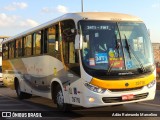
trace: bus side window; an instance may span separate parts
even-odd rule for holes
[[[23,41],[24,47],[24,56],[29,56],[33,53],[31,52],[32,48],[32,35],[26,35],[28,36],[24,37],[24,43]]]
[[[22,55],[22,38],[18,39],[16,41],[16,50],[15,48],[16,53],[16,57],[21,57]]]
[[[33,55],[39,55],[41,52],[41,45],[42,33],[43,32],[39,31],[33,34]]]
[[[3,59],[8,59],[8,43],[4,44],[3,45],[2,49],[3,53]]]
[[[53,56],[54,56],[55,42],[55,26],[51,26],[53,27],[48,28],[48,53]]]
[[[11,41],[9,44],[9,57],[10,59],[14,58],[15,52],[14,54],[15,50],[14,52],[15,45],[15,41]]]
[[[47,37],[47,45],[48,43],[47,47],[48,49],[47,50],[49,55],[53,56],[58,59],[61,60],[60,56],[59,45],[59,36],[58,25],[54,25],[50,27],[46,30],[45,34],[47,34],[46,39]],[[44,44],[46,42],[45,40]]]

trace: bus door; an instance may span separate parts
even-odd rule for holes
[[[76,36],[75,28],[75,24],[73,20],[66,20],[61,23],[62,40],[62,52],[63,56],[62,60],[63,59],[66,70],[66,79],[70,82],[66,82],[69,84],[69,94],[68,92],[69,96],[70,102],[76,101],[74,100],[72,99],[79,98],[80,98],[77,93],[78,89],[78,84],[74,84],[74,87],[72,83],[77,82],[80,77],[80,68],[78,55],[78,51],[76,51],[74,45],[75,47],[75,34]],[[79,104],[79,100],[77,100],[77,101]]]

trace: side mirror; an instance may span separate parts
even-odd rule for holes
[[[75,38],[75,49],[82,49],[82,35],[77,34]]]

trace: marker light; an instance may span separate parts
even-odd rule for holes
[[[96,100],[93,98],[89,98],[89,102],[94,102]]]
[[[88,83],[83,84],[89,89],[94,92],[99,93],[104,93],[106,90],[93,85]]]

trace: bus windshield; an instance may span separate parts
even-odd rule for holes
[[[153,65],[153,60],[151,44],[150,39],[148,35],[147,30],[145,26],[142,22],[121,22],[99,21],[85,21],[83,20],[79,22],[79,24],[80,30],[83,37],[83,42],[82,57],[83,65],[88,68],[94,70],[106,70],[117,71],[136,70],[143,67],[144,68]]]

